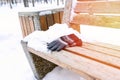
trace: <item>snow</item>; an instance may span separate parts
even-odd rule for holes
[[[68,24],[59,24],[57,23],[52,26],[50,26],[48,30],[44,31],[35,31],[23,39],[24,41],[28,42],[28,46],[35,49],[35,50],[40,51],[46,53],[50,53],[50,52],[47,48],[47,43],[49,43],[54,40],[60,37],[61,36],[71,34],[73,33],[80,38],[81,38],[81,35],[79,34],[80,33],[75,30],[71,28],[68,28],[70,27],[66,25]]]
[[[33,73],[30,67],[26,57],[20,43],[20,40],[24,39],[22,37],[21,28],[19,22],[18,15],[18,11],[20,11],[21,7],[18,3],[18,7],[17,7],[13,9],[12,10],[7,7],[9,6],[4,6],[1,8],[0,9],[0,76],[0,80],[36,80],[34,77]],[[101,29],[99,30],[94,27],[94,25],[91,29],[88,25],[81,25],[82,33],[81,31],[82,37],[80,34],[80,38],[87,41],[100,41],[112,44],[119,45],[120,47],[120,39],[119,35],[120,33],[120,29],[102,28],[98,27]],[[60,67],[56,67],[52,72],[48,73],[44,79],[42,80],[83,80],[83,78],[82,78],[77,74],[61,68]],[[52,33],[48,35],[52,37],[51,38],[49,37],[49,42],[58,37],[64,34],[62,32],[63,26],[63,25],[66,26],[65,24],[60,24],[62,25],[56,24],[55,23],[54,28],[50,27],[50,30],[46,32],[45,33],[48,34],[48,32],[53,31],[51,30],[57,31],[57,29],[59,29],[57,33],[60,35]],[[45,32],[41,32],[37,31],[32,35],[36,35],[37,36],[33,36],[36,37],[31,40],[31,38],[27,38],[26,41],[34,40],[41,40],[37,38],[38,37],[36,34],[40,34],[38,35],[45,34],[43,33]],[[65,30],[63,30],[65,33],[65,34],[69,34],[66,30],[68,27],[65,27]],[[72,29],[67,29],[69,30],[72,32],[73,31]],[[47,36],[42,39],[47,38],[46,41],[48,40]],[[57,28],[55,28],[55,26],[60,26]],[[53,37],[53,35],[55,36],[57,37]],[[74,32],[77,34],[79,33]],[[32,46],[34,44],[33,42]],[[33,41],[35,42],[37,41]],[[23,10],[23,7],[22,8]]]
[[[77,0],[73,0],[72,3],[72,7],[71,12],[70,21],[74,20],[73,19],[73,17],[77,15],[74,11],[74,9],[76,6]]]
[[[84,37],[87,38],[86,40],[84,38],[85,41],[89,42],[88,41],[89,38],[89,41],[96,42],[101,42],[114,45],[120,46],[120,35],[119,37],[120,33],[120,29],[112,28],[103,27],[97,26],[84,25],[80,25],[81,31],[82,36],[86,36]]]
[[[6,8],[1,8],[0,10],[3,10],[1,11],[0,12],[0,73],[1,77],[0,75],[0,80],[35,80],[33,74],[26,58],[23,51],[21,46],[20,41],[22,38],[21,29],[19,23],[17,12],[13,11],[15,10],[10,10],[9,8],[5,7]]]
[[[100,27],[96,26],[84,25],[80,25],[81,29],[81,33],[80,33],[75,30],[71,28],[66,24],[59,24],[57,23],[52,26],[50,26],[48,30],[44,31],[35,31],[23,39],[24,41],[28,42],[28,46],[38,51],[40,51],[46,53],[51,53],[51,51],[47,49],[47,43],[49,43],[58,38],[61,36],[62,36],[74,33],[77,36],[85,42],[101,42],[111,44],[120,46],[120,40],[119,36],[120,32],[120,29],[110,28]]]
[[[75,73],[68,70],[64,69],[60,67],[57,67],[54,69],[43,78],[43,80],[87,80],[83,78],[79,75]]]

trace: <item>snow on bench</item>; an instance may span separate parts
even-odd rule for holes
[[[86,0],[87,1],[77,0],[66,0],[66,4],[64,12],[63,21],[63,23],[65,23],[69,26],[82,34],[81,38],[83,39],[83,43],[82,47],[72,47],[66,48],[66,49],[59,52],[55,52],[49,53],[39,51],[29,46],[28,47],[24,40],[22,43],[23,47],[28,57],[30,63],[34,72],[36,77],[38,77],[38,75],[35,69],[34,65],[30,56],[29,53],[30,52],[47,60],[53,63],[62,67],[70,70],[75,72],[79,74],[87,80],[120,80],[120,76],[119,78],[120,72],[120,39],[118,34],[120,34],[120,29],[118,29],[119,27],[112,28],[100,27],[97,26],[108,26],[109,23],[110,24],[108,20],[108,24],[104,23],[105,20],[106,22],[106,19],[114,19],[112,18],[105,18],[106,15],[101,17],[96,16],[96,14],[98,15],[103,14],[101,15],[108,14],[113,15],[117,14],[118,15],[118,19],[120,19],[119,15],[120,13],[120,1],[108,1],[104,0],[100,1]],[[117,24],[120,22],[116,20]],[[94,29],[90,29],[94,27],[96,28]],[[95,29],[98,32],[94,32]],[[104,31],[100,33],[99,32],[99,31]],[[85,24],[84,26],[80,24]],[[93,26],[88,26],[88,25],[92,25]],[[114,22],[113,22],[114,24],[116,23]],[[104,21],[103,19],[104,16]],[[100,29],[102,28],[103,30]],[[110,38],[109,36],[110,34]]]

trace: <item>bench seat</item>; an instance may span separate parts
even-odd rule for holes
[[[82,47],[74,47],[66,48],[66,49],[59,52],[53,52],[50,54],[40,52],[33,49],[29,47],[28,46],[28,51],[33,53],[41,57],[58,65],[64,68],[74,71],[78,73],[84,77],[88,80],[92,80],[91,76],[98,79],[105,80],[119,80],[120,78],[119,76],[120,72],[120,46],[115,46],[113,45],[109,46],[111,47],[107,46],[111,44],[99,43],[100,42],[92,43],[88,43],[84,42]],[[84,75],[87,74],[89,75]]]

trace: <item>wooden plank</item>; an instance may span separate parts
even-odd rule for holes
[[[46,14],[47,20],[47,25],[48,27],[53,25],[54,23],[53,14],[48,14],[47,16]]]
[[[19,16],[20,23],[22,32],[23,38],[25,37],[25,32],[23,23],[23,19],[22,16]]]
[[[114,50],[120,51],[120,46],[109,44],[97,42],[91,42],[91,44],[93,44],[103,47],[107,47],[111,49],[116,49]]]
[[[62,23],[63,15],[63,11],[58,12],[60,13],[60,23]]]
[[[33,16],[29,16],[29,20],[31,33],[34,31],[35,31],[33,19]]]
[[[84,42],[82,47],[88,49],[90,49],[96,51],[101,52],[108,55],[113,56],[120,58],[120,46],[118,46],[107,44],[103,43],[105,44],[99,42],[93,43]]]
[[[29,20],[29,16],[25,16],[25,22],[27,30],[27,35],[31,33]]]
[[[23,25],[25,33],[25,36],[27,36],[27,30],[25,17],[22,17]]]
[[[93,25],[96,26],[108,27],[113,28],[118,28],[119,29],[120,28],[119,23],[120,25],[120,16],[108,15],[96,15],[82,14],[77,14],[77,15],[73,17],[70,23],[79,24]]]
[[[65,50],[77,55],[85,57],[90,59],[101,63],[115,68],[120,69],[120,58],[118,57],[112,56],[107,54],[110,54],[106,52],[101,52],[93,50],[95,49],[90,49],[86,48],[88,49],[81,47],[69,47],[71,48],[66,48]],[[114,53],[110,52],[113,54],[116,54]]]
[[[120,69],[117,69],[113,67],[106,65],[103,64],[90,59],[84,58],[86,57],[76,55],[71,53],[71,52],[64,51],[56,52],[51,53],[53,54],[41,53],[30,48],[28,48],[28,50],[34,53],[39,56],[40,56],[61,66],[70,70],[74,71],[78,73],[81,73],[81,71],[84,73],[88,74],[96,78],[103,80],[120,80],[120,76],[119,78],[120,73]],[[88,80],[87,77],[86,79]],[[104,74],[106,75],[103,75]]]
[[[57,13],[53,13],[54,23],[60,23],[60,16],[58,15],[60,15],[58,11]]]
[[[23,35],[23,37],[27,36],[29,34],[34,31],[34,26],[33,19],[32,15],[31,17],[27,16],[21,16],[19,17],[22,31]]]
[[[75,8],[74,11],[74,12],[79,13],[91,13],[89,14],[94,13],[112,13],[116,14],[114,13],[119,14],[120,12],[120,1],[78,1],[78,3],[77,3]]]
[[[46,17],[46,15],[42,15],[41,17],[40,15],[40,22],[41,30],[47,30],[48,28]]]

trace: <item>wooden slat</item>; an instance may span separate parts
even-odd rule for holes
[[[91,42],[91,44],[93,44],[103,47],[105,47],[117,50],[118,51],[120,51],[120,46],[109,44],[97,42]]]
[[[114,56],[120,58],[120,46],[118,46],[107,44],[103,43],[105,44],[99,42],[93,43],[88,43],[87,42],[83,43],[83,46],[81,47],[92,50],[99,52],[101,52],[108,55]]]
[[[19,16],[20,23],[22,32],[23,37],[25,37],[25,32],[23,23],[23,19],[22,16]]]
[[[25,17],[22,17],[22,18],[23,23],[22,21],[24,29],[25,32],[25,36],[27,36],[27,30]]]
[[[95,51],[94,49],[88,49],[80,47],[73,47],[69,48],[65,49],[65,50],[70,52],[74,54],[76,54],[80,56],[83,56],[90,59],[101,63],[115,68],[120,69],[120,58],[118,57],[112,56],[107,54],[109,54],[108,52],[106,55],[104,51],[104,53],[102,52]],[[114,53],[113,52],[113,54],[114,54]]]
[[[118,13],[119,15],[120,11],[120,1],[78,1],[78,4],[77,2],[75,9],[73,10],[77,13],[115,13],[113,14]]]
[[[58,12],[53,14],[54,19],[54,23],[60,23],[60,14]]]
[[[38,55],[48,60],[60,65],[61,66],[70,70],[74,71],[78,73],[82,72],[81,71],[87,74],[89,74],[96,78],[103,80],[120,80],[119,74],[120,76],[120,70],[110,66],[106,65],[103,64],[90,59],[84,58],[86,57],[76,55],[66,51],[56,52],[51,53],[53,54],[47,54],[41,53],[30,48],[28,48],[29,50],[30,51],[36,54],[37,55]],[[87,77],[86,79],[88,80]],[[104,74],[106,75],[103,75]]]
[[[60,13],[60,23],[62,23],[63,15],[63,11],[58,12]]]
[[[119,23],[120,25],[120,16],[106,15],[96,15],[82,14],[76,14],[78,15],[74,16],[70,23],[79,24],[84,24],[89,25],[100,26],[105,27],[118,28],[119,29],[120,28]]]
[[[31,33],[30,25],[29,20],[29,16],[25,16],[25,22],[27,30],[27,35]]]
[[[40,24],[41,30],[47,30],[48,29],[46,17],[47,16],[44,15],[40,16]]]
[[[33,16],[29,16],[29,24],[31,32],[30,30],[31,34],[34,30],[35,31],[33,19]]]
[[[34,16],[20,16],[20,21],[21,27],[23,30],[23,37],[27,36],[29,34],[35,30],[34,26],[33,17]]]
[[[48,27],[53,25],[54,23],[53,14],[48,14],[47,16],[46,14],[47,20],[47,25]]]

